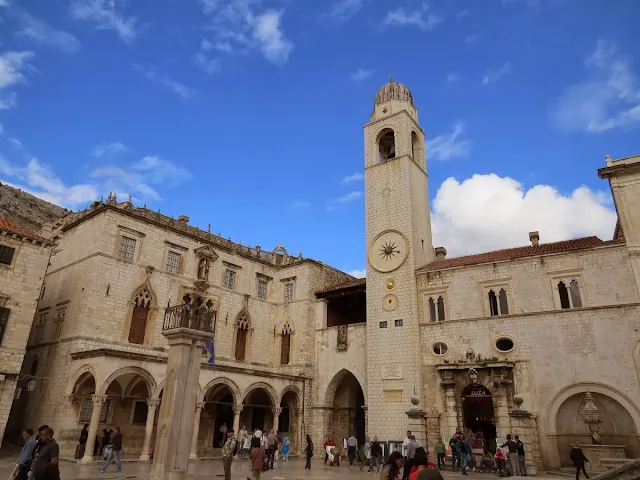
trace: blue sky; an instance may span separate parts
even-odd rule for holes
[[[427,137],[429,183],[435,246],[445,245],[451,256],[528,243],[528,231],[539,230],[542,242],[593,234],[610,239],[615,221],[608,185],[596,176],[606,153],[616,158],[640,153],[640,53],[634,28],[640,15],[640,3],[635,0],[431,0],[48,0],[0,0],[0,180],[76,210],[112,191],[170,215],[189,214],[191,223],[247,244],[271,249],[281,243],[288,249],[350,271],[365,269],[362,126],[369,120],[374,93],[391,75],[412,90]]]

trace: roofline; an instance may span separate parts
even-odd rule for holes
[[[109,210],[116,212],[120,214],[146,222],[161,228],[169,230],[180,235],[194,239],[204,244],[210,245],[218,249],[267,265],[277,268],[284,268],[296,266],[305,263],[310,263],[322,267],[335,268],[313,259],[308,258],[304,258],[294,263],[283,265],[277,265],[235,249],[229,246],[223,245],[183,230],[178,229],[161,223],[152,219],[136,215],[135,211],[127,210],[108,204],[104,204],[95,209],[91,210],[77,219],[62,227],[61,231],[65,232],[73,228],[87,220]]]
[[[21,232],[16,231],[11,229],[4,228],[0,225],[0,236],[4,236],[4,235],[16,237],[25,241],[29,240],[34,243],[40,244],[44,246],[56,246],[57,244],[51,240],[38,236],[38,235]]]
[[[598,176],[602,179],[609,179],[616,176],[627,175],[635,173],[640,173],[640,161],[635,163],[623,163],[615,165],[611,165],[598,169]],[[611,161],[613,162],[617,162],[634,158],[640,158],[640,156],[632,156]]]
[[[625,246],[625,241],[615,239],[613,240],[608,240],[599,245],[591,246],[570,250],[549,253],[529,255],[522,256],[497,260],[487,261],[449,267],[437,268],[437,262],[421,267],[415,271],[418,274],[436,271],[452,270],[456,269],[473,267],[482,265],[502,263],[534,258],[550,257],[553,256],[564,255],[591,250],[606,248],[613,248],[621,246]],[[487,254],[493,252],[484,252],[480,254]],[[457,258],[464,258],[462,257],[452,257],[452,259]],[[431,264],[434,268],[429,268]]]
[[[323,289],[313,292],[317,299],[325,298],[333,295],[342,292],[343,294],[350,291],[355,291],[351,293],[353,293],[357,290],[366,290],[366,277],[361,279],[353,279],[356,280],[361,280],[361,282],[356,284],[348,285],[338,288],[333,288],[330,286],[325,289]],[[338,287],[340,285],[335,285]]]

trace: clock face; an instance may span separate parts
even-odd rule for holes
[[[389,272],[398,268],[403,264],[407,257],[408,251],[408,243],[404,236],[399,232],[395,230],[387,230],[378,235],[370,245],[368,255],[369,262],[374,269],[380,272]]]

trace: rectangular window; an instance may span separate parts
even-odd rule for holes
[[[91,419],[91,416],[93,408],[93,403],[91,397],[86,397],[83,401],[80,412],[79,423],[89,423]],[[102,406],[99,418],[99,422],[104,423],[107,421],[108,413],[111,400],[107,399]]]
[[[403,325],[403,321],[402,319],[398,319],[394,321],[395,327],[402,327]]]
[[[266,299],[267,297],[267,289],[268,281],[264,278],[258,278],[257,283],[257,294],[258,298],[262,299]]]
[[[13,257],[15,252],[15,248],[12,248],[4,245],[0,245],[0,264],[10,265],[12,262]]]
[[[293,293],[294,285],[291,281],[290,283],[286,283],[284,286],[284,302],[287,303],[291,302],[293,299]]]
[[[120,242],[120,259],[126,261],[133,262],[136,244],[136,240],[130,237],[122,236]]]
[[[136,401],[134,405],[134,410],[133,415],[132,424],[146,424],[147,417],[148,411],[148,406],[146,401]]]
[[[234,290],[235,287],[236,273],[235,271],[227,269],[225,272],[224,284],[224,288],[226,288],[230,290]]]
[[[387,321],[383,321],[379,322],[379,327],[382,328],[387,328]]]
[[[4,334],[5,333],[8,322],[10,312],[10,308],[0,307],[0,344],[1,346],[3,340]]]
[[[168,251],[166,266],[166,271],[170,273],[177,274],[179,273],[180,266],[181,260],[181,254],[173,251]]]

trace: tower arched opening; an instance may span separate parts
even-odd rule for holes
[[[396,154],[395,135],[394,131],[390,128],[386,128],[381,131],[378,137],[379,158],[380,162],[389,160],[395,158]]]
[[[332,402],[332,412],[329,435],[335,440],[336,444],[341,444],[343,438],[347,438],[354,435],[360,445],[364,443],[365,437],[365,413],[363,407],[365,405],[364,394],[362,387],[356,377],[349,371],[343,370],[337,374],[332,383],[337,383]]]

